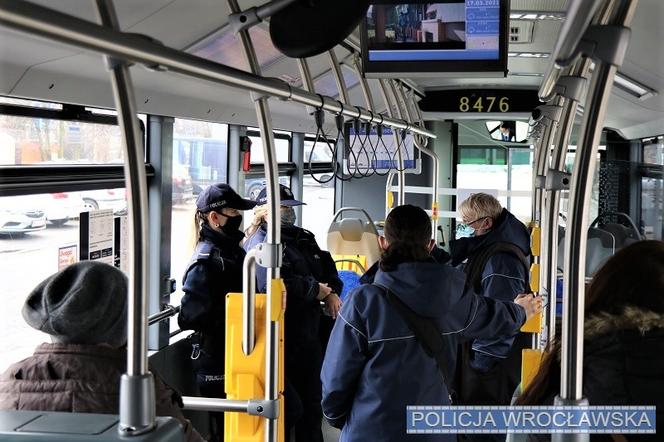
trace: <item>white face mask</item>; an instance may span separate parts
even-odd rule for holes
[[[295,211],[293,207],[282,207],[281,210],[281,221],[283,224],[290,225],[294,225],[297,219],[297,217]]]

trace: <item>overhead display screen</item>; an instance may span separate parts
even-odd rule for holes
[[[417,2],[403,3],[387,0],[372,0],[362,27],[363,56],[365,72],[371,73],[390,72],[457,72],[506,71],[506,40],[507,6],[504,0],[443,0],[436,2]]]

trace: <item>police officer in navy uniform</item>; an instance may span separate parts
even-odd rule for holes
[[[321,314],[321,300],[325,305],[325,309],[334,319],[342,305],[338,295],[343,287],[331,255],[320,249],[312,233],[295,225],[296,219],[294,207],[305,204],[294,198],[292,191],[286,186],[280,185],[281,211],[281,238],[284,248],[281,275],[287,288],[287,305],[285,317],[285,363],[287,380],[294,388],[301,402],[303,416],[294,424],[295,440],[299,442],[322,442],[321,421],[322,421],[320,372],[322,364],[322,352],[318,334]],[[246,251],[265,241],[267,233],[265,221],[267,214],[267,192],[264,188],[257,197],[258,206],[255,210],[254,231],[249,234],[244,246]],[[257,290],[266,290],[267,285],[265,268],[257,266]],[[289,400],[287,392],[286,396],[287,408]]]
[[[245,234],[240,230],[242,222],[242,211],[252,209],[257,203],[241,198],[228,184],[216,184],[210,186],[200,193],[196,201],[195,228],[197,243],[190,263],[183,277],[183,290],[185,294],[182,299],[178,322],[181,329],[197,331],[192,337],[192,360],[197,384],[203,397],[225,398],[223,377],[224,371],[225,339],[225,297],[228,292],[242,292],[242,268],[245,252],[240,244]],[[218,434],[222,434],[223,424],[223,414],[219,413],[216,416]]]

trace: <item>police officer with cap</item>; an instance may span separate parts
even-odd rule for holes
[[[321,300],[325,305],[326,309],[332,317],[336,317],[341,306],[341,302],[338,295],[343,287],[331,255],[320,249],[312,233],[295,225],[296,219],[294,207],[305,204],[295,199],[291,189],[280,184],[281,213],[281,238],[284,248],[281,275],[287,288],[287,307],[285,317],[285,360],[287,383],[291,383],[301,401],[303,415],[297,422],[287,422],[287,427],[294,423],[295,442],[322,442],[321,422],[322,418],[320,372],[322,364],[322,351],[319,339],[319,328],[321,317]],[[244,246],[246,251],[265,241],[267,234],[266,222],[267,213],[267,191],[264,187],[257,198],[258,205],[254,211],[253,233],[249,234]],[[257,265],[257,290],[265,290],[267,286],[266,269]],[[286,401],[288,406],[289,399],[287,394]]]
[[[225,297],[228,292],[242,292],[242,268],[245,252],[240,244],[245,235],[240,229],[242,222],[242,211],[252,209],[257,203],[241,198],[228,184],[214,184],[205,189],[197,198],[194,231],[197,241],[193,255],[183,278],[183,290],[185,294],[182,299],[178,322],[181,329],[197,331],[192,337],[192,359],[197,384],[203,397],[225,398],[223,381],[225,346]],[[223,414],[218,413],[216,417],[218,431],[220,435],[223,428]]]

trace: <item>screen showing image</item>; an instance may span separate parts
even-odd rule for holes
[[[445,0],[433,3],[391,3],[387,0],[374,2],[367,11],[366,30],[368,61],[373,62],[448,61],[455,60],[500,60],[500,0]]]

